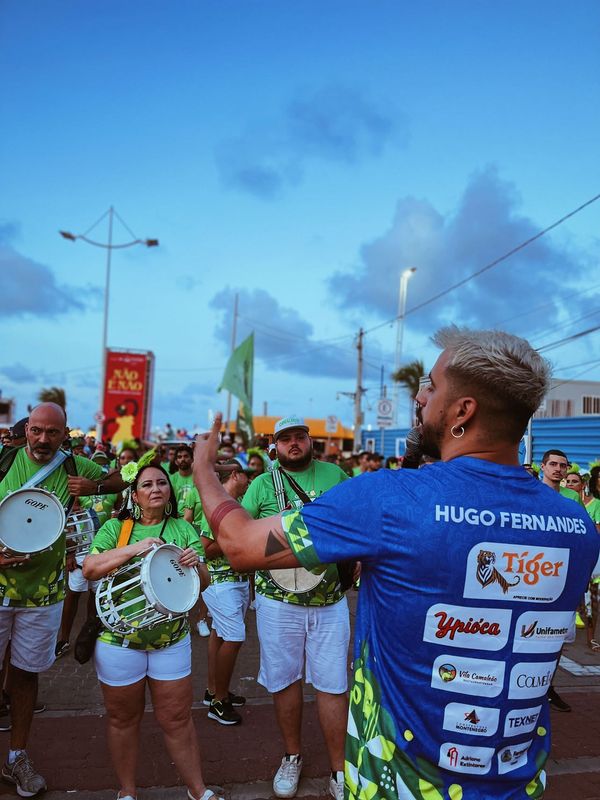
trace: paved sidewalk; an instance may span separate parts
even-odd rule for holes
[[[35,718],[30,752],[36,767],[48,780],[47,800],[116,800],[115,781],[106,745],[104,711],[94,670],[91,664],[80,667],[69,653],[58,661],[50,671],[40,678],[40,698],[46,702],[48,710]],[[228,800],[268,800],[271,796],[271,778],[283,754],[269,695],[256,682],[258,649],[253,612],[248,613],[248,640],[242,649],[232,689],[248,697],[248,704],[242,710],[243,725],[227,728],[207,719],[206,708],[202,705],[206,676],[206,640],[193,636],[194,718],[200,739],[205,777],[210,787],[218,789]],[[566,648],[555,682],[561,694],[574,707],[571,713],[553,712],[553,746],[548,766],[549,778],[545,800],[600,800],[600,656],[587,651],[580,631],[577,643]],[[149,707],[142,726],[139,800],[185,800],[186,794],[164,749],[160,732]],[[303,731],[305,765],[298,797],[308,800],[327,797],[328,761],[317,718],[313,691],[307,686]],[[0,783],[0,799],[17,797],[14,788]],[[0,747],[8,747],[8,733],[0,733]]]

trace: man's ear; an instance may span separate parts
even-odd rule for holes
[[[473,419],[478,409],[478,404],[476,399],[470,396],[466,396],[458,399],[455,403],[455,424],[465,427],[467,423]]]

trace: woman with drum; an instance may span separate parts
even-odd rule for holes
[[[129,634],[117,634],[110,621],[101,615],[106,628],[100,635],[95,647],[95,664],[107,711],[109,748],[120,783],[119,799],[134,800],[136,796],[136,772],[140,723],[144,712],[146,683],[149,687],[155,715],[163,733],[168,752],[187,787],[189,800],[219,800],[206,787],[202,776],[198,741],[192,719],[191,647],[187,615],[183,614],[149,628],[143,626]],[[191,525],[178,517],[176,499],[168,475],[162,467],[151,465],[153,452],[147,454],[137,463],[131,462],[121,472],[123,479],[131,484],[132,508],[124,508],[117,519],[108,520],[97,533],[83,567],[85,577],[91,580],[102,579],[130,562],[142,564],[166,543],[181,547],[177,562],[170,562],[179,575],[193,574],[193,597],[188,598],[190,607],[195,602],[199,584],[195,569],[200,562],[201,546],[197,533]],[[146,574],[148,584],[162,571],[149,569]],[[158,583],[150,588],[158,597],[162,588]],[[129,610],[140,606],[141,601],[128,606]],[[103,582],[98,589],[99,599],[102,591]]]

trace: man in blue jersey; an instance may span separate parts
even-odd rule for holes
[[[442,460],[422,470],[383,471],[340,484],[308,507],[253,522],[238,508],[228,504],[213,473],[220,419],[196,449],[195,476],[212,529],[235,569],[302,566],[310,568],[344,558],[361,559],[362,571],[356,626],[355,659],[346,748],[346,798],[395,798],[487,800],[541,798],[545,787],[544,767],[550,747],[547,693],[563,641],[598,554],[598,535],[585,510],[535,481],[519,466],[518,446],[528,421],[548,390],[549,365],[522,339],[498,331],[473,331],[451,327],[439,331],[433,339],[443,351],[430,373],[430,384],[419,392],[422,451]]]

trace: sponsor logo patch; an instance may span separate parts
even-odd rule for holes
[[[504,736],[507,737],[530,733],[535,729],[538,721],[542,706],[540,705],[534,707],[514,709],[510,710],[505,717]]]
[[[461,703],[448,703],[445,708],[444,713],[443,728],[452,732],[480,736],[490,736],[495,734],[498,727],[500,711],[498,709],[475,706]]]
[[[446,691],[488,697],[496,697],[502,692],[504,680],[505,664],[501,661],[474,659],[446,654],[435,659],[432,669],[431,687]]]
[[[553,602],[561,596],[565,585],[569,562],[569,549],[563,548],[516,546],[512,544],[482,542],[475,545],[468,554],[464,590],[464,597],[472,598],[546,603]]]
[[[516,623],[513,651],[518,652],[536,653],[545,652],[557,652],[561,648],[565,638],[573,624],[573,612],[565,611],[555,612],[527,612],[519,616]]]
[[[506,747],[498,751],[498,774],[504,774],[517,769],[525,765],[528,759],[528,751],[532,743],[531,739],[530,741],[511,746]]]
[[[428,642],[452,647],[469,648],[494,651],[502,649],[507,643],[512,614],[509,610],[435,604],[427,612],[423,639]]]
[[[456,772],[475,774],[487,774],[490,770],[494,752],[494,748],[466,746],[455,743],[447,742],[441,745],[438,764],[442,768]]]
[[[539,697],[547,693],[549,687],[557,664],[557,660],[544,662],[523,662],[517,663],[512,669],[510,675],[508,698],[513,699],[525,698],[524,699]]]

